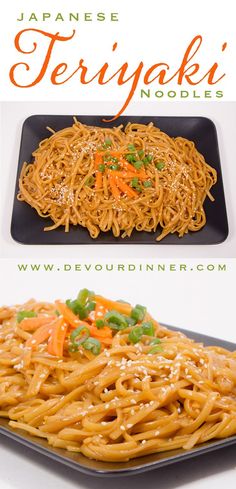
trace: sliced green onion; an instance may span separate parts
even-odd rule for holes
[[[158,338],[154,338],[150,343],[150,345],[156,345],[161,343],[161,340]]]
[[[147,310],[146,307],[143,306],[138,304],[138,305],[135,306],[135,308],[133,308],[131,312],[131,317],[137,322],[135,323],[143,321],[144,318]]]
[[[148,354],[153,354],[158,353],[162,351],[162,347],[161,345],[157,345],[155,346],[148,351]]]
[[[100,319],[97,319],[95,322],[96,327],[99,329],[103,328],[105,325],[105,324],[104,320]]]
[[[114,170],[119,170],[120,168],[119,164],[111,164],[110,166],[109,164],[109,169]]]
[[[86,306],[86,310],[88,314],[93,311],[95,310],[96,304],[94,301],[90,301]]]
[[[137,177],[134,177],[131,181],[129,185],[131,186],[129,187],[135,188],[139,193],[142,190],[138,179]]]
[[[37,317],[37,313],[33,311],[29,311],[23,310],[17,313],[17,323],[20,323],[23,319],[28,318]]]
[[[140,341],[141,338],[143,334],[143,328],[140,326],[135,326],[137,327],[133,327],[128,336],[129,341],[135,344]]]
[[[83,343],[83,347],[87,350],[91,351],[94,355],[98,355],[100,353],[101,349],[101,345],[100,341],[92,337],[90,337]]]
[[[89,329],[85,326],[80,326],[77,328],[71,333],[70,338],[71,344],[69,348],[70,352],[74,352],[78,351],[78,347],[83,344],[89,338],[90,334],[90,333]]]
[[[147,161],[150,162],[153,160],[153,155],[149,154],[146,156]]]
[[[148,181],[145,181],[143,182],[143,186],[146,188],[152,187],[152,182],[147,180]]]
[[[144,155],[144,150],[139,150],[138,153],[138,155],[141,159]]]
[[[129,144],[127,147],[129,151],[136,151],[136,149],[134,145],[133,144]]]
[[[137,159],[135,155],[133,154],[127,154],[125,157],[127,161],[132,163],[136,161]]]
[[[77,296],[77,300],[82,304],[85,305],[90,298],[94,297],[94,292],[85,288],[80,290]]]
[[[153,323],[150,321],[146,321],[148,322],[143,322],[142,324],[143,334],[150,336],[154,336],[155,332]]]
[[[104,164],[99,164],[98,166],[98,170],[103,173],[104,172],[106,167],[105,166]]]
[[[60,316],[60,312],[57,310],[55,310],[55,313],[58,318]]]
[[[91,175],[86,181],[85,184],[89,187],[90,187],[94,184],[95,180],[94,176]]]
[[[133,177],[130,183],[130,187],[131,186],[135,188],[138,184],[139,186],[139,181],[138,177],[134,177],[134,179]]]
[[[133,162],[133,166],[137,169],[138,169],[138,170],[142,168],[143,164],[144,163],[140,160]]]
[[[132,317],[125,316],[126,324],[127,322],[127,327],[130,326],[134,326],[136,323],[135,319],[131,318]]]
[[[108,324],[111,329],[115,330],[119,330],[126,329],[127,327],[127,323],[125,317],[120,313],[114,310],[107,312],[104,317]]]
[[[79,318],[83,320],[84,319],[88,316],[88,313],[85,306],[78,301],[78,299],[72,300],[68,299],[67,301],[66,299],[66,305],[72,310],[74,314],[79,316]]]
[[[107,140],[106,138],[103,144],[103,148],[105,148],[106,150],[106,148],[111,146],[112,144],[112,143],[111,139],[107,138]]]
[[[157,169],[157,170],[161,171],[163,168],[164,170],[165,164],[163,161],[160,161],[155,164],[155,165]]]

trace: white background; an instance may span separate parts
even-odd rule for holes
[[[120,297],[135,302],[145,302],[155,317],[161,321],[235,341],[235,299],[233,294],[236,272],[234,259],[228,262],[228,272],[176,273],[166,273],[162,275],[136,274],[74,274],[16,273],[16,262],[25,258],[62,257],[67,261],[72,257],[85,258],[112,258],[112,252],[118,258],[156,258],[163,256],[182,257],[207,257],[213,262],[212,257],[235,257],[235,210],[235,104],[228,107],[219,101],[214,108],[210,102],[177,103],[153,102],[146,104],[138,101],[138,91],[135,97],[136,104],[130,105],[128,114],[140,113],[142,107],[142,114],[195,115],[205,115],[213,119],[217,126],[231,233],[226,243],[212,247],[167,248],[163,247],[120,247],[115,249],[98,247],[62,248],[32,248],[16,245],[10,240],[9,227],[21,125],[26,116],[36,111],[35,100],[72,101],[62,112],[67,113],[79,112],[79,106],[82,113],[110,112],[110,107],[119,108],[127,93],[127,86],[117,88],[116,84],[99,88],[96,84],[81,88],[76,77],[71,82],[60,87],[52,87],[47,76],[42,84],[30,89],[17,89],[10,85],[8,75],[10,66],[14,63],[26,60],[15,51],[13,40],[17,31],[30,25],[17,23],[15,19],[21,11],[86,12],[109,11],[120,12],[120,22],[116,24],[79,23],[78,25],[52,23],[48,24],[38,23],[30,26],[69,35],[74,27],[78,33],[70,45],[58,46],[54,53],[51,68],[59,61],[69,61],[71,69],[76,66],[80,58],[84,57],[89,66],[96,68],[108,59],[114,68],[128,60],[132,70],[142,58],[148,66],[159,61],[167,61],[174,69],[189,41],[197,34],[203,35],[203,48],[199,54],[199,61],[204,68],[208,68],[214,61],[218,61],[227,75],[222,84],[226,101],[235,100],[236,73],[235,64],[236,50],[234,0],[210,1],[168,0],[162,3],[155,0],[146,0],[142,3],[135,0],[84,0],[56,1],[8,0],[4,5],[4,12],[1,16],[0,38],[1,54],[0,84],[1,88],[0,101],[32,101],[31,108],[26,102],[23,108],[6,106],[3,119],[4,137],[8,149],[2,158],[1,189],[4,218],[1,224],[1,257],[6,258],[0,262],[2,277],[1,303],[20,302],[32,295],[43,299],[73,296],[81,286],[89,286],[104,294],[115,298]],[[193,460],[129,479],[105,480],[83,476],[31,452],[2,437],[0,441],[0,489],[23,489],[30,487],[41,489],[44,484],[49,488],[68,489],[77,488],[82,489],[119,488],[122,483],[124,488],[139,489],[145,487],[167,489],[195,489],[235,487],[236,475],[235,448],[230,448]],[[42,103],[37,112],[62,113],[57,101],[55,106]],[[46,46],[42,46],[37,52],[38,58],[27,56],[33,70],[29,74],[36,72],[38,61]],[[111,46],[116,40],[120,44],[115,57],[111,57]],[[227,40],[228,50],[222,55],[219,48]]]

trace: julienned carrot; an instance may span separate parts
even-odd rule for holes
[[[89,325],[88,328],[90,332],[91,336],[92,336],[102,340],[101,341],[106,338],[112,338],[112,331],[110,327],[104,326],[104,327],[100,329],[98,328],[94,325]]]
[[[108,346],[112,344],[112,338],[108,338],[108,337],[106,338],[96,337],[96,339],[100,340],[103,345]]]
[[[65,339],[67,334],[68,326],[68,325],[63,318],[58,318],[53,327],[52,332],[49,338],[48,345],[48,350],[49,354],[57,356],[63,356],[63,352]]]
[[[145,177],[142,173],[141,176],[138,172],[124,171],[126,170],[122,171],[111,170],[111,172],[112,176],[116,177],[132,179],[136,177],[137,177],[141,180],[145,180],[147,179],[147,175],[145,173]]]
[[[96,304],[94,314],[94,319],[95,321],[100,319],[100,320],[104,318],[105,315],[108,311],[106,307],[101,304],[97,303]]]
[[[95,295],[94,300],[99,303],[103,305],[109,310],[116,310],[116,311],[129,316],[131,313],[132,309],[131,305],[126,303],[115,301],[110,300],[98,295]]]
[[[74,328],[76,328],[81,325],[85,326],[89,329],[91,336],[96,336],[97,339],[101,339],[102,343],[103,342],[103,338],[109,338],[112,336],[112,332],[110,328],[106,327],[103,328],[99,330],[96,326],[90,324],[86,321],[83,321],[79,320],[77,316],[69,309],[67,305],[56,300],[56,304],[57,308],[66,321]]]
[[[137,169],[131,164],[124,159],[122,159],[122,165],[125,169],[130,171],[136,174],[136,176],[139,175],[140,177],[142,176],[146,178],[147,178],[147,176],[145,170],[141,169],[139,170]]]
[[[116,183],[119,189],[128,196],[131,197],[137,197],[137,193],[128,185],[124,182],[123,183],[122,179],[117,178],[116,181]]]
[[[69,324],[70,325],[73,327],[77,328],[77,327],[82,325],[86,325],[88,324],[84,321],[81,321],[72,311],[66,304],[59,301],[56,301],[56,305],[58,310],[60,313]]]
[[[52,316],[47,316],[28,318],[24,318],[20,323],[20,328],[24,330],[25,331],[33,331],[46,324],[50,323],[56,319],[56,316],[54,315],[50,315]]]
[[[103,188],[102,187],[103,181],[103,177],[101,172],[97,171],[99,172],[96,172],[95,187],[97,189]]]
[[[108,180],[110,185],[112,194],[113,196],[116,200],[120,198],[121,195],[119,190],[116,184],[116,178],[109,174],[108,176]]]
[[[33,334],[26,342],[26,347],[30,347],[33,349],[37,347],[40,344],[48,339],[52,331],[53,325],[53,323],[48,323],[38,328]]]
[[[102,163],[103,162],[102,158],[102,154],[100,153],[95,153],[95,161],[94,159],[95,163],[95,167],[97,170],[98,165]]]

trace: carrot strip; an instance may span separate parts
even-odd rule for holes
[[[136,177],[137,177],[141,180],[146,180],[147,178],[147,176],[140,175],[136,172],[126,171],[121,171],[111,170],[111,175],[115,177],[124,178],[132,179]]]
[[[132,189],[131,188],[131,187],[121,180],[122,179],[117,178],[116,182],[119,189],[128,196],[131,197],[137,197],[137,193]]]
[[[112,344],[112,338],[102,338],[104,339],[100,339],[100,340],[103,345],[108,346]],[[99,339],[98,337],[97,339]]]
[[[88,326],[87,322],[85,321],[81,321],[72,311],[66,304],[59,301],[56,301],[56,305],[58,310],[60,313],[64,318],[71,326],[76,328],[81,325],[85,325]]]
[[[63,356],[63,352],[65,339],[67,334],[68,326],[65,322],[63,318],[58,318],[58,319],[55,324],[54,324],[52,333],[50,336],[48,343],[48,353],[52,355],[59,356]]]
[[[117,186],[115,177],[114,177],[109,174],[108,176],[108,180],[110,185],[112,194],[115,199],[119,199],[120,197],[120,192]]]
[[[54,315],[50,316],[46,316],[29,318],[25,318],[21,321],[20,326],[24,331],[33,331],[42,326],[46,324],[50,323],[56,319],[56,316]]]
[[[110,327],[104,326],[104,327],[100,329],[98,328],[94,325],[89,325],[89,329],[91,336],[92,336],[102,340],[101,341],[106,338],[112,338],[112,331]]]
[[[96,174],[95,187],[97,189],[103,188],[102,187],[103,181],[103,177],[101,172],[98,171]]]
[[[96,321],[98,319],[103,319],[104,316],[107,312],[108,311],[107,308],[105,308],[102,304],[96,303],[94,314],[94,320]]]
[[[31,337],[26,342],[26,347],[30,347],[33,349],[34,349],[40,344],[48,339],[51,333],[53,326],[53,324],[49,323],[50,324],[46,324],[37,329]]]
[[[95,153],[95,157],[94,161],[95,163],[95,168],[97,169],[99,164],[103,163],[102,162],[102,154],[100,153]]]
[[[121,313],[121,314],[130,315],[132,308],[130,304],[114,301],[110,300],[98,295],[95,295],[95,301],[101,304],[109,310],[115,310]]]
[[[134,173],[135,173],[135,175],[143,178],[146,179],[147,177],[146,173],[144,169],[137,170],[135,167],[125,160],[122,160],[122,165],[124,166],[125,170],[128,170]]]
[[[112,332],[110,328],[109,327],[105,327],[99,330],[96,326],[90,324],[85,321],[83,321],[79,320],[75,314],[69,309],[67,305],[56,300],[56,304],[57,308],[64,318],[69,324],[71,327],[76,328],[81,325],[85,326],[89,329],[91,336],[98,338],[96,339],[101,339],[101,342],[103,342],[103,338],[111,338],[112,336]]]

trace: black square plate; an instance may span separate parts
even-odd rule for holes
[[[54,448],[48,445],[47,441],[32,436],[21,430],[14,430],[8,426],[6,419],[0,418],[0,434],[4,435],[44,455],[81,472],[90,475],[106,477],[112,477],[132,475],[139,473],[156,469],[174,463],[178,462],[231,445],[236,444],[236,436],[229,437],[225,439],[207,442],[188,451],[181,449],[154,454],[134,459],[128,462],[116,463],[97,461],[88,459],[81,454],[72,453],[62,449]],[[168,326],[169,329],[181,331],[197,342],[201,342],[206,346],[218,346],[232,351],[236,350],[236,344],[190,331]]]
[[[71,226],[69,233],[65,233],[63,227],[47,232],[43,231],[44,227],[52,224],[52,220],[41,218],[34,209],[24,202],[19,202],[16,197],[19,188],[18,183],[20,173],[23,163],[32,161],[32,153],[38,146],[39,142],[51,135],[45,127],[50,125],[55,131],[70,126],[73,122],[72,116],[65,115],[33,115],[25,120],[23,125],[16,185],[11,228],[11,233],[14,240],[24,244],[153,244],[158,245],[171,244],[175,245],[204,244],[217,244],[223,242],[228,236],[228,226],[221,169],[216,129],[211,120],[203,117],[165,117],[123,116],[116,120],[114,124],[116,126],[130,122],[143,123],[147,124],[151,122],[172,137],[182,136],[195,142],[197,148],[204,156],[207,162],[217,170],[218,178],[217,184],[212,188],[212,193],[215,198],[215,203],[206,198],[204,206],[207,218],[207,222],[204,228],[197,232],[190,232],[180,239],[177,234],[170,234],[159,243],[155,239],[159,232],[151,233],[134,231],[131,236],[124,239],[114,237],[111,232],[101,233],[95,240],[91,238],[86,228],[79,226]],[[107,127],[108,123],[103,122],[103,118],[110,119],[110,116],[76,116],[83,124]]]

